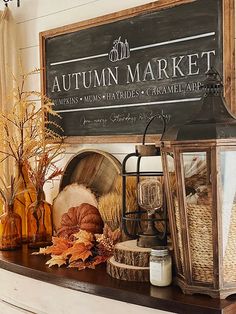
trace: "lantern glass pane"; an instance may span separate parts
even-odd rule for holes
[[[184,275],[183,274],[183,262],[184,264],[183,255],[183,244],[181,234],[181,222],[178,202],[177,191],[177,183],[175,169],[173,153],[168,152],[167,157],[168,178],[170,189],[169,194],[170,192],[170,199],[171,205],[170,207],[174,216],[172,219],[175,221],[174,227],[176,231],[174,231],[177,236],[177,239],[178,247],[174,249],[179,251],[175,253],[179,258],[180,259],[176,262],[178,270],[178,274]]]
[[[187,219],[187,226],[189,238],[189,251],[191,258],[192,276],[192,280],[200,282],[211,283],[213,282],[213,256],[212,233],[212,189],[210,179],[210,159],[207,152],[184,152],[182,155],[185,186],[183,191],[185,203],[185,216]]]
[[[236,151],[231,151],[227,150],[220,153],[220,165],[221,187],[219,190],[221,194],[220,196],[222,213],[221,222],[222,220],[222,247],[223,251],[222,254],[223,258],[224,278],[224,282],[236,282]]]

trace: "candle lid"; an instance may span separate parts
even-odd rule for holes
[[[165,246],[161,246],[157,247],[153,247],[151,250],[151,255],[156,256],[164,256],[168,255],[169,251],[167,247]]]

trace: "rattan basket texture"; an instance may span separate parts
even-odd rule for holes
[[[227,282],[235,282],[236,280],[236,204],[234,204],[232,208],[230,223],[229,231],[227,241],[225,253],[223,260],[224,276],[224,281]],[[223,231],[224,233],[224,228]]]
[[[193,280],[203,282],[213,282],[213,256],[212,223],[212,215],[211,206],[207,205],[203,205],[187,204],[187,213],[190,244],[190,250],[192,262],[192,272]],[[236,203],[233,207],[231,215],[231,220],[223,263],[224,273],[224,282],[232,282],[236,281]],[[181,233],[181,221],[178,204],[176,200],[175,205],[175,214],[179,247],[181,263],[183,264],[183,247]]]
[[[207,205],[202,205],[188,204],[187,209],[187,213],[188,223],[190,252],[191,256],[192,264],[192,274],[193,280],[203,282],[213,282],[213,258],[212,235],[212,225],[211,206]],[[181,221],[178,204],[179,203],[175,202],[175,213],[177,229],[179,235],[177,240],[180,240],[181,236]],[[180,254],[180,258],[183,259],[183,246],[182,241],[179,241]]]

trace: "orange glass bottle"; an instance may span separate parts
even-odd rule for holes
[[[52,207],[49,203],[44,200],[44,195],[43,190],[39,191],[37,196],[37,200],[28,207],[27,217],[28,237],[28,246],[34,248],[43,247],[50,244],[52,239]]]
[[[0,217],[0,250],[13,250],[21,247],[22,245],[22,225],[21,218],[18,214],[14,212],[14,208],[13,205],[11,205],[5,204],[4,211],[4,212]]]
[[[24,163],[22,163],[18,165],[18,178],[19,182],[18,187],[18,192],[17,196],[14,201],[14,211],[18,214],[20,215],[22,222],[22,242],[26,243],[27,241],[27,209],[29,205],[36,201],[36,191],[29,178],[29,175],[27,171],[26,167]],[[22,191],[26,191],[23,194]]]

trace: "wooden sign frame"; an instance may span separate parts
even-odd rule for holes
[[[103,25],[133,17],[138,16],[138,15],[173,7],[188,3],[194,2],[197,0],[161,0],[159,1],[114,13],[92,19],[69,25],[46,31],[40,33],[40,38],[41,68],[43,69],[41,79],[42,92],[46,94],[46,60],[47,58],[45,44],[47,39],[61,35],[75,32],[97,26]],[[225,92],[225,96],[231,110],[236,114],[235,93],[235,5],[234,0],[221,0],[223,9],[223,76]],[[64,141],[68,143],[102,143],[135,142],[141,142],[141,135],[113,135],[89,136],[68,136]],[[158,136],[156,135],[149,135],[146,141],[158,141]]]

